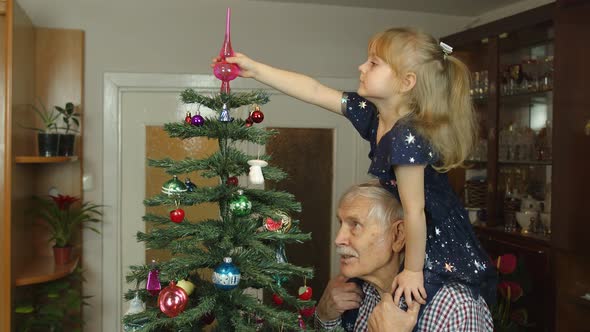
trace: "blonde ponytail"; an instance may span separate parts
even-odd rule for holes
[[[439,155],[440,163],[434,167],[439,171],[444,172],[456,167],[461,166],[470,153],[476,138],[476,123],[469,92],[470,76],[468,68],[457,58],[445,52],[436,40],[430,35],[408,28],[395,28],[376,34],[369,43],[369,50],[388,63],[397,74],[402,75],[412,71],[416,76],[416,86],[404,96],[411,111],[405,120],[411,122],[421,134],[427,138]]]

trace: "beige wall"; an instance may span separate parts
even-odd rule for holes
[[[367,39],[374,33],[391,26],[418,26],[438,37],[464,29],[474,18],[448,16],[410,12],[313,5],[281,4],[241,0],[82,0],[56,0],[50,1],[28,0],[16,0],[24,7],[36,26],[81,29],[86,31],[84,163],[86,172],[94,177],[94,189],[85,193],[85,199],[102,202],[103,138],[103,73],[108,72],[140,72],[210,74],[210,58],[218,52],[223,38],[225,7],[232,6],[232,39],[234,49],[274,65],[323,77],[357,77],[357,65],[363,61]],[[100,331],[100,293],[101,283],[99,279],[102,259],[100,238],[89,234],[85,240],[85,266],[88,278],[87,291],[94,296],[90,301],[92,306],[86,310],[87,331]]]

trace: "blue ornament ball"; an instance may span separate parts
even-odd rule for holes
[[[186,188],[187,186],[187,191],[190,192],[194,192],[197,187],[196,186],[189,178],[186,178],[185,183]]]
[[[232,263],[231,257],[226,257],[223,259],[223,263],[216,267],[212,276],[212,281],[216,288],[223,290],[230,290],[235,288],[238,286],[241,276],[239,269]]]

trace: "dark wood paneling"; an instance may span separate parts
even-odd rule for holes
[[[286,247],[286,253],[289,261],[300,266],[313,267],[315,272],[314,279],[306,283],[314,289],[314,299],[318,301],[330,276],[330,249],[332,245],[331,240],[331,221],[334,217],[332,212],[333,180],[333,150],[334,138],[333,129],[287,128],[273,128],[279,131],[278,135],[266,145],[266,152],[272,156],[271,164],[279,167],[288,173],[289,177],[277,183],[268,182],[268,187],[292,193],[302,205],[302,212],[291,216],[299,221],[302,232],[312,232],[312,240],[301,244],[290,245]],[[303,280],[292,280],[289,287],[292,292],[297,292],[296,288],[303,284]]]
[[[587,82],[590,77],[590,45],[587,41],[590,35],[590,1],[559,1],[555,22],[555,70],[554,107],[556,114],[554,118],[554,155],[552,199],[554,227],[552,239],[555,250],[557,302],[556,321],[556,331],[590,331],[590,302],[580,299],[581,295],[590,291],[590,262],[588,244],[590,237],[590,210],[588,206],[590,199],[590,136],[585,133],[585,125],[590,119],[590,100],[588,94]]]
[[[588,239],[590,239],[590,210],[588,206],[590,199],[590,137],[585,132],[585,125],[590,119],[590,102],[587,83],[590,78],[590,45],[587,41],[590,37],[590,1],[583,6],[559,8],[556,18],[554,106],[555,113],[554,126],[554,158],[552,202],[555,225],[553,233],[554,247],[578,253],[588,253]]]
[[[555,4],[552,3],[547,5],[535,8],[525,12],[521,13],[496,21],[486,24],[442,38],[443,41],[453,46],[458,46],[463,45],[486,38],[508,32],[521,29],[544,22],[551,21],[553,17],[555,9]]]
[[[499,85],[499,42],[498,37],[493,37],[489,39],[488,52],[488,68],[489,91],[487,107],[487,136],[488,146],[487,183],[488,185],[487,192],[488,225],[492,226],[498,224],[497,202],[503,200],[498,200],[498,188],[497,184],[498,178],[498,144],[499,104]]]

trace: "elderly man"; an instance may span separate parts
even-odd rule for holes
[[[340,259],[341,274],[329,282],[318,304],[315,316],[315,323],[317,328],[328,330],[341,326],[347,331],[412,331],[417,320],[416,331],[493,331],[493,323],[488,307],[481,296],[474,297],[466,286],[456,283],[446,284],[435,294],[427,294],[433,296],[418,320],[419,304],[414,301],[406,312],[394,305],[392,298],[392,283],[401,266],[405,244],[403,213],[399,202],[386,190],[377,183],[369,183],[351,187],[341,198],[338,211],[340,228],[335,241]]]

